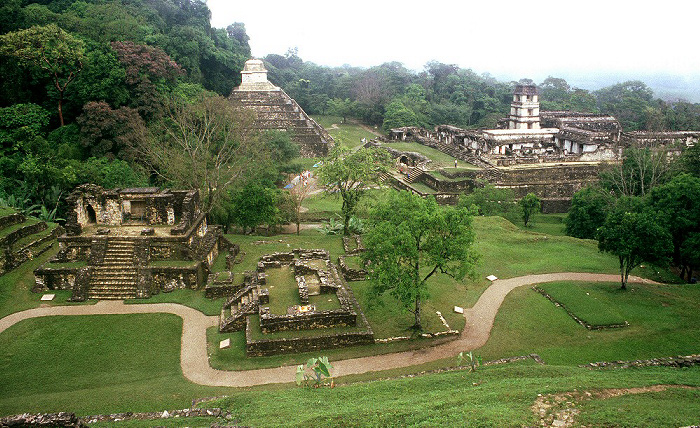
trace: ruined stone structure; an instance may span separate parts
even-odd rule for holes
[[[246,272],[242,283],[222,281],[217,286],[233,287],[234,292],[227,298],[222,309],[219,328],[220,332],[246,331],[246,351],[249,356],[258,356],[373,343],[375,338],[352,293],[343,283],[326,250],[310,250],[296,249],[288,253],[279,253],[263,256],[258,263],[256,272]],[[270,299],[269,286],[283,287],[283,284],[268,284],[268,273],[270,269],[279,269],[285,267],[292,268],[298,291],[300,304],[288,307],[285,314],[270,313]],[[310,300],[310,296],[335,295],[339,305],[332,309],[319,310]],[[278,337],[274,333],[292,330],[318,330],[318,334],[295,337],[284,336]],[[326,333],[322,330],[334,327],[347,327],[348,331],[337,333]],[[217,279],[213,273],[207,288],[215,288]]]
[[[467,130],[448,125],[440,125],[431,130],[414,127],[391,129],[390,140],[401,141],[411,140],[436,149],[481,168],[481,171],[467,171],[452,177],[449,168],[439,172],[442,177],[448,176],[448,180],[429,173],[430,164],[410,169],[406,178],[393,177],[394,186],[418,192],[411,186],[411,182],[420,182],[435,190],[436,199],[445,203],[455,202],[457,194],[471,189],[482,179],[500,187],[512,188],[518,198],[532,191],[543,200],[544,212],[566,212],[573,193],[597,180],[599,170],[607,162],[619,161],[625,148],[633,146],[666,150],[671,156],[679,154],[682,149],[698,143],[700,131],[672,132],[624,132],[616,118],[609,115],[562,111],[539,111],[537,87],[530,85],[518,85],[515,89],[509,117],[499,121],[499,129],[481,130]],[[394,158],[407,155],[390,148],[390,144],[385,145]]]
[[[540,129],[538,92],[536,85],[517,85],[514,91],[513,99],[511,106],[510,115],[508,121],[508,129]]]
[[[220,250],[227,250],[233,245],[226,241],[220,227],[207,225],[206,214],[200,210],[198,191],[175,191],[144,188],[106,190],[94,185],[84,185],[78,187],[67,199],[70,207],[65,227],[67,233],[58,237],[59,253],[35,271],[36,284],[34,290],[38,292],[57,289],[70,289],[73,293],[72,300],[146,298],[154,294],[179,288],[198,288],[204,285],[209,270]]]
[[[52,229],[43,221],[31,220],[21,213],[11,213],[0,218],[0,275],[18,267],[22,264],[39,256],[53,247],[53,240],[59,235],[63,233],[63,229],[59,226]]]
[[[284,91],[267,80],[267,72],[261,60],[251,59],[246,62],[242,74],[242,82],[240,86],[235,88],[228,99],[236,106],[252,110],[257,114],[256,127],[261,130],[279,130],[289,132],[292,140],[300,146],[302,156],[308,157],[325,156],[333,140],[327,131],[306,114],[303,109]]]

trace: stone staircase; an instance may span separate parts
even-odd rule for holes
[[[219,330],[222,332],[228,332],[242,330],[245,326],[245,316],[255,314],[258,310],[259,305],[258,294],[258,288],[257,284],[250,284],[237,292],[227,300],[223,306],[220,318]]]
[[[327,151],[327,146],[334,141],[328,133],[303,111],[299,105],[282,90],[276,90],[244,91],[234,90],[228,99],[234,104],[255,111],[257,115],[256,127],[263,130],[268,129],[289,130],[293,140],[301,146],[302,154],[326,155]]]
[[[407,178],[404,181],[410,184],[414,182],[425,172],[419,168],[409,168],[409,174]]]
[[[137,297],[138,270],[134,263],[134,242],[127,239],[113,238],[108,240],[103,261],[94,267],[87,295],[89,299],[113,300],[132,299]]]

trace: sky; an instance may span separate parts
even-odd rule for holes
[[[390,61],[399,61],[412,70],[421,71],[428,61],[433,60],[470,69],[478,73],[488,73],[501,79],[531,78],[539,83],[550,74],[557,77],[574,76],[585,77],[596,72],[628,76],[669,75],[686,80],[700,77],[700,51],[695,45],[698,35],[700,3],[693,0],[667,0],[662,2],[617,0],[555,1],[546,0],[414,1],[359,0],[338,2],[329,0],[283,1],[276,0],[258,1],[207,0],[214,27],[225,27],[234,22],[244,22],[249,37],[253,56],[261,58],[270,53],[283,54],[290,48],[296,47],[302,60],[329,66],[349,65],[369,67]]]

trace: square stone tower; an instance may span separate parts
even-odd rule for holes
[[[514,91],[513,100],[511,104],[511,109],[508,121],[508,129],[540,129],[538,91],[536,85],[517,85]]]

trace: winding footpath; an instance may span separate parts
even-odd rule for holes
[[[63,316],[168,313],[178,315],[183,321],[181,352],[181,365],[184,376],[194,383],[211,386],[243,387],[273,383],[286,383],[294,379],[296,366],[289,366],[241,371],[225,371],[213,369],[208,363],[206,331],[209,327],[218,326],[219,316],[207,316],[196,310],[179,304],[169,303],[125,305],[123,301],[101,301],[94,305],[78,306],[48,306],[17,312],[0,319],[0,333],[17,323],[27,319],[48,316]],[[498,310],[508,293],[518,287],[556,281],[614,282],[619,280],[619,275],[582,273],[552,273],[526,276],[494,281],[485,291],[473,307],[465,310],[466,325],[459,337],[452,341],[426,348],[389,354],[348,359],[333,362],[335,377],[416,365],[452,356],[461,351],[473,350],[482,346],[487,342]],[[630,276],[628,282],[655,284],[650,280]]]

